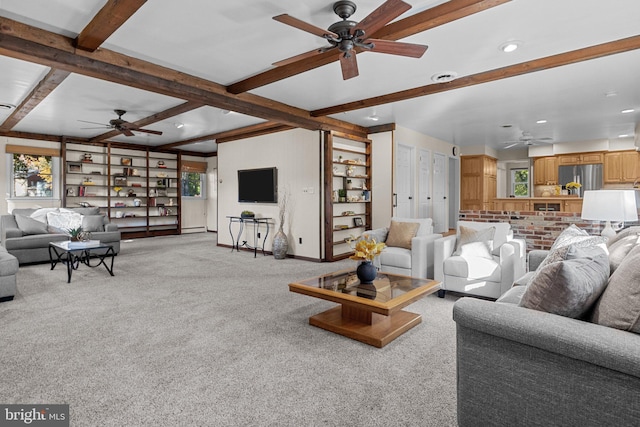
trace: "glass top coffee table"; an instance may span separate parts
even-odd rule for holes
[[[72,275],[72,271],[77,269],[81,263],[89,267],[94,268],[103,265],[112,277],[114,276],[113,267],[115,252],[112,245],[95,240],[83,242],[73,242],[69,241],[53,242],[49,242],[49,253],[52,271],[58,263],[64,263],[67,267],[67,282],[69,283]],[[91,257],[97,258],[97,263],[91,264]],[[111,261],[109,263],[105,260]]]
[[[434,280],[413,278],[406,276],[380,272],[372,284],[360,284],[354,270],[343,270],[334,273],[290,283],[288,287],[290,291],[338,303],[338,306],[309,318],[309,323],[314,326],[381,348],[405,332],[421,323],[421,315],[401,310],[422,297],[440,290],[440,283]]]

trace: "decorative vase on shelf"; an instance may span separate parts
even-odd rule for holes
[[[288,248],[288,241],[287,236],[283,229],[282,224],[277,233],[274,235],[272,251],[275,259],[285,259]]]
[[[377,275],[377,268],[373,265],[372,261],[367,260],[361,262],[358,266],[356,270],[356,274],[358,278],[362,284],[368,284],[373,282]]]

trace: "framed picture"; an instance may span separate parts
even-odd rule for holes
[[[127,177],[125,176],[114,176],[114,186],[127,186]]]
[[[354,223],[355,227],[362,227],[364,224],[362,218],[358,217],[354,218]]]
[[[124,157],[122,157],[121,160],[121,165],[130,166],[132,165],[132,158]]]
[[[80,162],[67,162],[67,172],[74,173],[81,173],[82,171],[82,163]]]

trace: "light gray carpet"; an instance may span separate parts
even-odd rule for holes
[[[12,302],[0,303],[0,403],[69,403],[72,426],[455,426],[455,325],[452,318],[453,295],[442,300],[431,294],[406,309],[423,315],[423,322],[381,350],[308,325],[308,317],[335,306],[329,302],[289,292],[287,283],[356,264],[348,260],[337,263],[316,263],[290,259],[282,260],[217,247],[214,233],[140,239],[123,243],[111,278],[103,268],[91,269],[81,266],[68,285],[63,265],[51,272],[48,264],[21,267],[18,274],[18,294]]]

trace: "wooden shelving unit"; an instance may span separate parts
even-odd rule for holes
[[[354,252],[346,240],[351,236],[359,236],[366,230],[371,229],[371,202],[372,198],[371,183],[372,172],[371,163],[371,140],[335,132],[324,132],[324,175],[325,223],[325,260],[334,261],[346,258]]]
[[[125,237],[144,237],[171,234],[180,234],[181,213],[180,204],[180,154],[154,152],[149,149],[136,149],[116,147],[111,144],[100,146],[67,143],[63,151],[64,165],[63,179],[65,191],[63,195],[63,206],[69,207],[86,205],[97,206],[112,222],[116,223]],[[122,189],[118,192],[114,191],[115,186]]]

